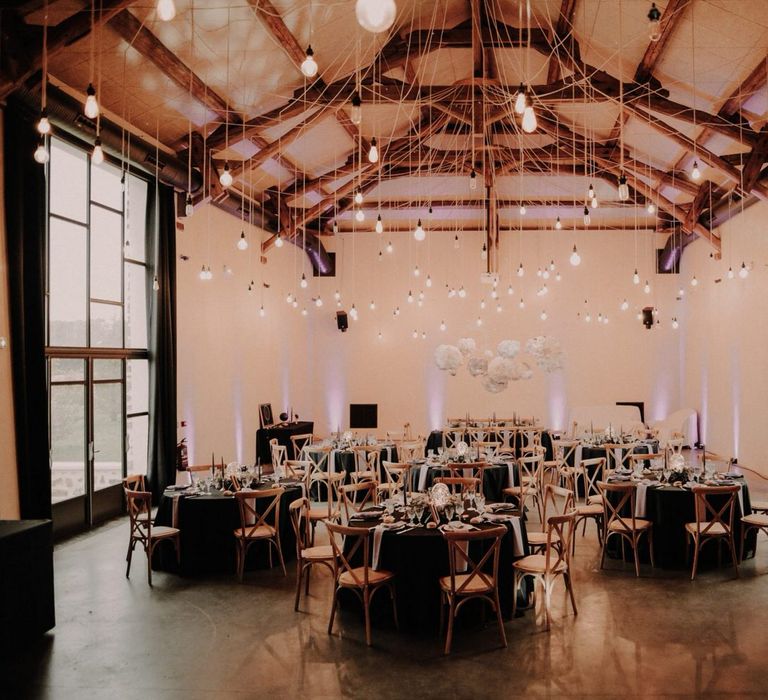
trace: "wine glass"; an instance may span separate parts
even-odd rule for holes
[[[485,508],[485,502],[486,500],[484,494],[478,492],[475,497],[475,503],[476,509],[479,515],[483,515]]]
[[[457,501],[454,507],[457,518],[460,520],[463,513],[465,509],[463,496],[456,500]]]
[[[415,525],[414,521],[415,513],[414,507],[410,504],[405,506],[406,521],[411,525]]]
[[[440,459],[443,455],[445,450],[444,451],[444,447],[440,446],[437,449],[437,453]]]
[[[444,510],[446,517],[447,521],[450,522],[453,520],[454,512],[455,509],[454,504],[449,502],[445,506]]]
[[[416,519],[416,524],[421,524],[421,520],[423,516],[425,507],[424,508],[424,504],[419,502],[414,507],[414,512]]]
[[[389,516],[393,515],[395,509],[396,503],[395,499],[391,498],[387,498],[385,502],[385,508],[386,512]]]

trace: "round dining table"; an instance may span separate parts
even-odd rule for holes
[[[504,501],[504,489],[519,482],[519,468],[516,462],[512,462],[509,466],[507,463],[489,463],[483,470],[483,479],[482,490],[488,502]],[[451,476],[451,471],[445,466],[422,461],[413,464],[411,471],[411,479],[410,486],[412,491],[424,491],[433,485],[436,478]],[[462,472],[457,476],[465,476]],[[510,485],[510,475],[513,479]]]
[[[191,489],[184,491],[170,489],[164,492],[159,502],[154,525],[179,527],[180,533],[180,564],[177,564],[175,554],[170,547],[157,547],[153,559],[153,569],[167,571],[187,576],[215,573],[236,573],[235,539],[234,532],[240,525],[240,516],[238,506],[234,496],[221,493],[203,494],[195,492]],[[296,541],[289,515],[289,504],[303,495],[303,487],[297,482],[284,480],[279,484],[286,489],[281,499],[278,527],[283,555],[286,562],[295,558]],[[250,547],[245,564],[246,571],[268,567],[268,544],[258,543]],[[260,484],[255,490],[274,488],[274,482]],[[263,504],[256,501],[260,513],[268,504],[266,500]],[[279,562],[273,550],[273,566],[279,566]]]
[[[449,575],[448,548],[441,531],[420,526],[412,529],[386,530],[381,534],[378,564],[377,568],[395,573],[398,612],[401,631],[435,634],[439,630],[440,600],[439,577]],[[480,523],[475,526],[480,529],[488,529],[504,524],[508,531],[502,539],[499,560],[499,588],[502,614],[506,620],[512,615],[514,583],[513,562],[529,553],[525,520],[516,515],[496,516],[504,519],[491,523]],[[390,624],[392,619],[391,604],[386,594],[379,594],[372,601],[372,617]],[[349,591],[341,591],[339,598],[340,607],[359,611],[360,601]],[[467,621],[478,619],[482,612],[481,603],[474,606],[467,604],[467,613],[460,616]],[[374,529],[381,520],[352,520],[349,525],[369,528],[373,539]],[[478,548],[488,545],[481,542],[471,543],[470,556],[475,558],[484,551]],[[527,593],[524,587],[520,594],[522,603]],[[488,608],[486,617],[493,619]]]

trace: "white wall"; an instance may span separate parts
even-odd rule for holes
[[[652,234],[617,231],[578,233],[577,241],[583,263],[576,269],[567,262],[574,242],[571,232],[525,232],[521,254],[527,273],[522,280],[513,274],[520,260],[518,233],[502,234],[500,300],[504,312],[498,313],[489,288],[480,284],[482,238],[461,233],[461,250],[454,250],[452,233],[432,233],[419,245],[410,234],[341,236],[325,242],[338,256],[338,278],[315,280],[303,254],[290,244],[270,252],[268,265],[258,265],[255,244],[246,252],[236,251],[240,223],[220,211],[204,208],[185,222],[185,231],[178,236],[178,251],[192,259],[179,263],[179,417],[187,422],[193,461],[207,461],[212,451],[226,459],[253,459],[258,403],[271,402],[276,413],[292,405],[300,416],[315,420],[317,432],[326,433],[348,423],[348,403],[379,403],[379,430],[399,428],[407,421],[420,433],[442,424],[447,415],[509,415],[513,412],[536,416],[552,427],[565,427],[569,406],[632,400],[646,401],[646,420],[661,418],[680,406],[680,339],[667,322],[650,333],[634,318],[638,308],[673,298],[677,278],[652,276]],[[531,381],[514,383],[506,392],[493,396],[463,370],[454,378],[435,369],[433,359],[434,347],[470,334],[482,349],[493,349],[502,338],[524,339],[544,333],[556,336],[567,355],[565,371],[548,376],[537,369]],[[334,290],[340,289],[346,311],[354,301],[361,315],[345,335],[336,330]],[[535,296],[543,281],[534,274],[553,258],[563,276],[561,283],[550,277],[547,297]],[[249,298],[246,285],[252,279],[272,285],[263,295],[267,318],[259,318],[260,289]],[[650,278],[654,293],[646,295],[630,281],[636,263],[643,279]],[[202,283],[197,275],[210,250],[214,281]],[[446,283],[468,289],[467,299],[447,299]],[[423,308],[406,303],[408,290],[427,294]],[[301,293],[301,305],[294,311],[284,300],[289,291]],[[391,238],[396,251],[378,260],[378,250]],[[579,318],[587,298],[593,320],[589,325]],[[298,289],[303,264],[309,278],[308,290]],[[609,315],[609,325],[597,325],[598,311]],[[319,293],[325,304],[318,310],[309,299]],[[222,277],[223,264],[233,267],[234,277]],[[411,338],[414,330],[427,332],[426,340]],[[631,304],[628,312],[618,310],[625,296]],[[424,287],[427,273],[432,275],[432,289]],[[411,273],[417,263],[422,273],[418,279]],[[550,315],[546,322],[539,319],[542,308]],[[438,330],[442,319],[449,327],[443,334]],[[392,310],[399,304],[401,315],[393,319]],[[486,310],[480,311],[480,297],[486,298]],[[506,295],[510,280],[516,294]],[[522,295],[527,308],[517,308]],[[368,310],[372,298],[377,310]]]
[[[768,238],[766,234],[768,202],[755,205],[722,226],[723,256],[721,262],[710,258],[711,248],[703,241],[697,241],[686,250],[683,260],[682,278],[688,283],[694,273],[701,282],[695,291],[687,293],[682,327],[686,362],[683,377],[683,403],[699,410],[701,437],[709,450],[738,458],[744,464],[768,475],[764,443],[766,407],[768,400],[768,324],[766,320]],[[727,279],[729,265],[737,274],[743,260],[753,268],[747,279]]]

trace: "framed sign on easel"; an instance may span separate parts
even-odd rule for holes
[[[268,428],[274,426],[274,421],[271,404],[269,403],[259,404],[259,408],[260,428]]]

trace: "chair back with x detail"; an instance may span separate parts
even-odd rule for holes
[[[468,493],[478,493],[481,489],[481,482],[478,478],[471,477],[441,476],[434,479],[435,484],[441,483],[447,485],[451,494],[461,493],[462,495]]]
[[[333,559],[333,550],[331,545],[312,546],[312,530],[309,515],[309,501],[305,496],[293,501],[289,506],[289,514],[296,538],[297,576],[294,610],[298,610],[300,598],[302,580],[305,579],[305,594],[308,595],[310,582],[309,571],[313,565],[318,564],[326,566],[333,574],[334,570]]]
[[[237,562],[237,569],[239,580],[243,580],[245,560],[249,549],[252,544],[259,541],[267,541],[269,545],[269,565],[272,566],[272,546],[276,549],[284,575],[287,575],[280,542],[280,505],[285,489],[280,487],[269,489],[239,491],[234,494],[238,507],[240,526],[235,530]],[[260,508],[256,505],[260,501],[268,501],[266,507]]]
[[[695,579],[697,571],[699,553],[703,544],[710,540],[720,541],[725,540],[729,547],[736,576],[739,577],[738,564],[734,538],[733,527],[736,498],[740,489],[740,485],[710,487],[706,486],[693,486],[695,509],[695,523],[686,523],[686,540],[693,543],[694,553],[691,580]]]
[[[449,575],[440,578],[439,582],[441,591],[441,629],[443,628],[445,607],[449,608],[448,628],[446,638],[444,653],[449,655],[452,645],[454,621],[460,609],[470,599],[480,599],[490,605],[497,618],[499,632],[504,648],[507,643],[501,612],[498,587],[498,578],[499,558],[502,538],[507,534],[507,528],[502,526],[482,530],[470,531],[444,531],[443,536],[448,544]],[[470,550],[473,543],[486,543],[491,540],[490,546],[483,547],[484,551],[479,555],[473,555]]]
[[[312,433],[307,433],[303,434],[292,435],[290,438],[293,449],[293,458],[297,460],[299,459],[305,446],[310,445],[316,440]]]
[[[148,583],[152,587],[152,570],[151,561],[155,546],[165,540],[170,540],[174,545],[176,553],[177,563],[180,563],[180,545],[179,538],[180,532],[177,528],[161,526],[153,527],[151,513],[151,500],[152,496],[150,492],[126,489],[125,494],[129,519],[130,530],[128,551],[126,558],[127,564],[126,577],[129,577],[133,551],[136,544],[140,544],[147,555],[147,567]]]
[[[351,517],[365,509],[369,505],[376,505],[377,499],[377,484],[372,481],[363,481],[355,483],[342,485],[339,489],[340,494],[342,519],[345,524],[348,523]]]

